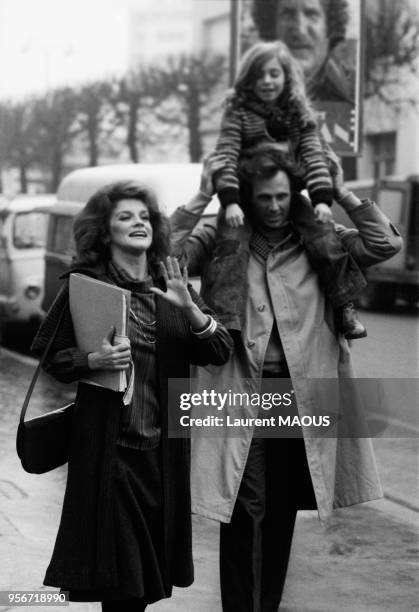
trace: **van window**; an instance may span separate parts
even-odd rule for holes
[[[74,217],[63,215],[53,215],[51,218],[52,223],[51,242],[49,246],[49,250],[55,253],[65,255],[73,255],[75,251],[72,229],[73,225]]]
[[[13,229],[13,246],[18,249],[39,248],[45,247],[48,215],[42,212],[26,212],[16,214]]]

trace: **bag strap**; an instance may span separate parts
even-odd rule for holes
[[[34,374],[25,397],[22,407],[20,415],[19,423],[23,423],[24,421],[30,399],[34,388],[44,363],[47,355],[55,339],[60,325],[67,307],[66,307],[61,310],[56,327],[47,344],[42,355]]]

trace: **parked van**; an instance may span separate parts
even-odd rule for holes
[[[369,308],[390,309],[399,297],[411,306],[417,306],[419,298],[419,174],[408,176],[389,176],[380,180],[375,184],[360,181],[348,182],[347,186],[351,189],[360,197],[371,197],[399,231],[403,239],[403,246],[399,253],[390,259],[367,269],[366,274],[368,284],[359,301],[362,307]],[[350,221],[339,207],[333,206],[334,219],[347,225],[352,225]]]
[[[55,195],[46,194],[33,196],[17,196],[11,199],[3,198],[0,202],[0,323],[6,323],[12,321],[22,323],[35,323],[39,321],[42,315],[41,303],[43,298],[44,276],[44,260],[48,215],[47,207],[55,202]]]
[[[169,216],[180,205],[189,201],[199,188],[202,165],[198,164],[131,164],[88,168],[77,170],[66,176],[59,187],[55,206],[51,208],[48,227],[45,260],[45,294],[42,306],[44,310],[48,309],[54,298],[61,283],[59,277],[67,270],[75,251],[72,233],[73,219],[94,192],[107,184],[123,180],[131,180],[144,183],[155,191],[162,210]],[[206,217],[215,217],[218,207],[218,201],[215,197],[206,209]]]

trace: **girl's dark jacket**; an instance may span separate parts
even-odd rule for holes
[[[96,589],[116,587],[118,583],[113,525],[113,478],[122,394],[80,382],[78,388],[72,430],[72,438],[66,488],[60,525],[52,558],[44,580],[46,585],[72,589]],[[164,503],[164,540],[169,572],[167,579],[168,585],[187,586],[193,582],[193,569],[191,547],[190,488],[190,440],[168,438],[167,432],[168,378],[189,378],[189,364],[205,365],[209,363],[220,365],[228,361],[232,348],[232,341],[228,333],[220,323],[210,340],[198,340],[189,332],[189,323],[180,311],[156,295],[156,359],[158,371],[158,391],[162,431],[161,447]],[[32,350],[39,355],[56,327],[60,311],[65,310],[62,322],[45,368],[56,378],[65,382],[76,381],[86,374],[87,356],[83,359],[77,349],[68,303],[68,281],[58,294],[32,345]],[[104,266],[73,270],[109,283]],[[194,302],[206,313],[213,314],[194,291],[190,289]]]

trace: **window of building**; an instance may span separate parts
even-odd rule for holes
[[[396,137],[396,132],[388,132],[367,136],[371,147],[372,156],[373,174],[375,180],[391,174],[394,174],[395,170]]]
[[[342,167],[345,181],[348,180],[357,180],[357,157],[341,157],[341,163]]]

